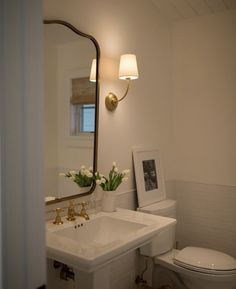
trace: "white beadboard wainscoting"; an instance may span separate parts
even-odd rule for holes
[[[180,248],[182,248],[188,245],[206,247],[222,251],[235,257],[236,257],[236,186],[218,185],[204,184],[191,182],[175,181],[175,189],[174,194],[177,201],[177,218],[178,222],[177,227],[177,238]]]

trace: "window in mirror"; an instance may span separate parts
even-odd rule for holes
[[[73,136],[77,136],[81,133],[94,133],[95,129],[95,104],[71,104],[71,110],[70,114],[71,116],[71,120],[70,135]]]
[[[85,105],[81,105],[80,110],[80,131],[83,132],[94,132],[95,128],[95,104],[86,105],[85,103]]]
[[[80,78],[75,78],[71,80],[72,91],[72,95],[70,101],[70,136],[78,136],[82,133],[93,133],[95,130],[95,83],[90,81],[88,77],[78,77]]]

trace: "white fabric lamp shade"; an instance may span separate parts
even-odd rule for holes
[[[91,68],[90,77],[90,81],[92,82],[96,82],[96,59],[93,59]]]
[[[125,80],[129,79],[132,80],[137,79],[138,77],[138,70],[137,66],[136,55],[132,54],[123,54],[125,55],[121,55],[120,59],[119,74],[119,78]]]

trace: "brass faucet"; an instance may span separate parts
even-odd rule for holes
[[[64,211],[60,208],[56,208],[54,211],[56,212],[56,216],[54,221],[53,224],[59,225],[63,224],[63,221],[61,219],[60,213]]]
[[[69,221],[73,221],[77,218],[75,218],[76,215],[74,202],[71,200],[69,203],[68,211],[67,216],[67,220]]]
[[[85,218],[85,220],[89,220],[90,219],[89,216],[86,211],[85,206],[88,205],[88,202],[82,202],[78,204],[81,205],[81,209],[80,213],[75,214],[81,217]]]

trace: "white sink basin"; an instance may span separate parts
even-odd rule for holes
[[[146,226],[145,225],[124,220],[118,219],[108,216],[101,216],[88,222],[84,222],[83,225],[79,227],[75,226],[62,229],[55,232],[57,235],[79,242],[80,246],[87,247],[102,248],[100,247],[108,246],[112,243],[119,241],[121,241],[124,236],[126,237],[138,230]]]
[[[86,221],[82,218],[78,218],[73,222],[69,222],[65,220],[63,225],[53,225],[52,221],[47,223],[47,256],[58,261],[65,263],[70,266],[77,268],[82,271],[91,272],[115,258],[129,251],[137,248],[150,241],[152,237],[167,226],[175,225],[176,219],[161,217],[134,211],[122,209],[118,209],[113,213],[106,213],[102,212],[90,216],[90,220]]]

